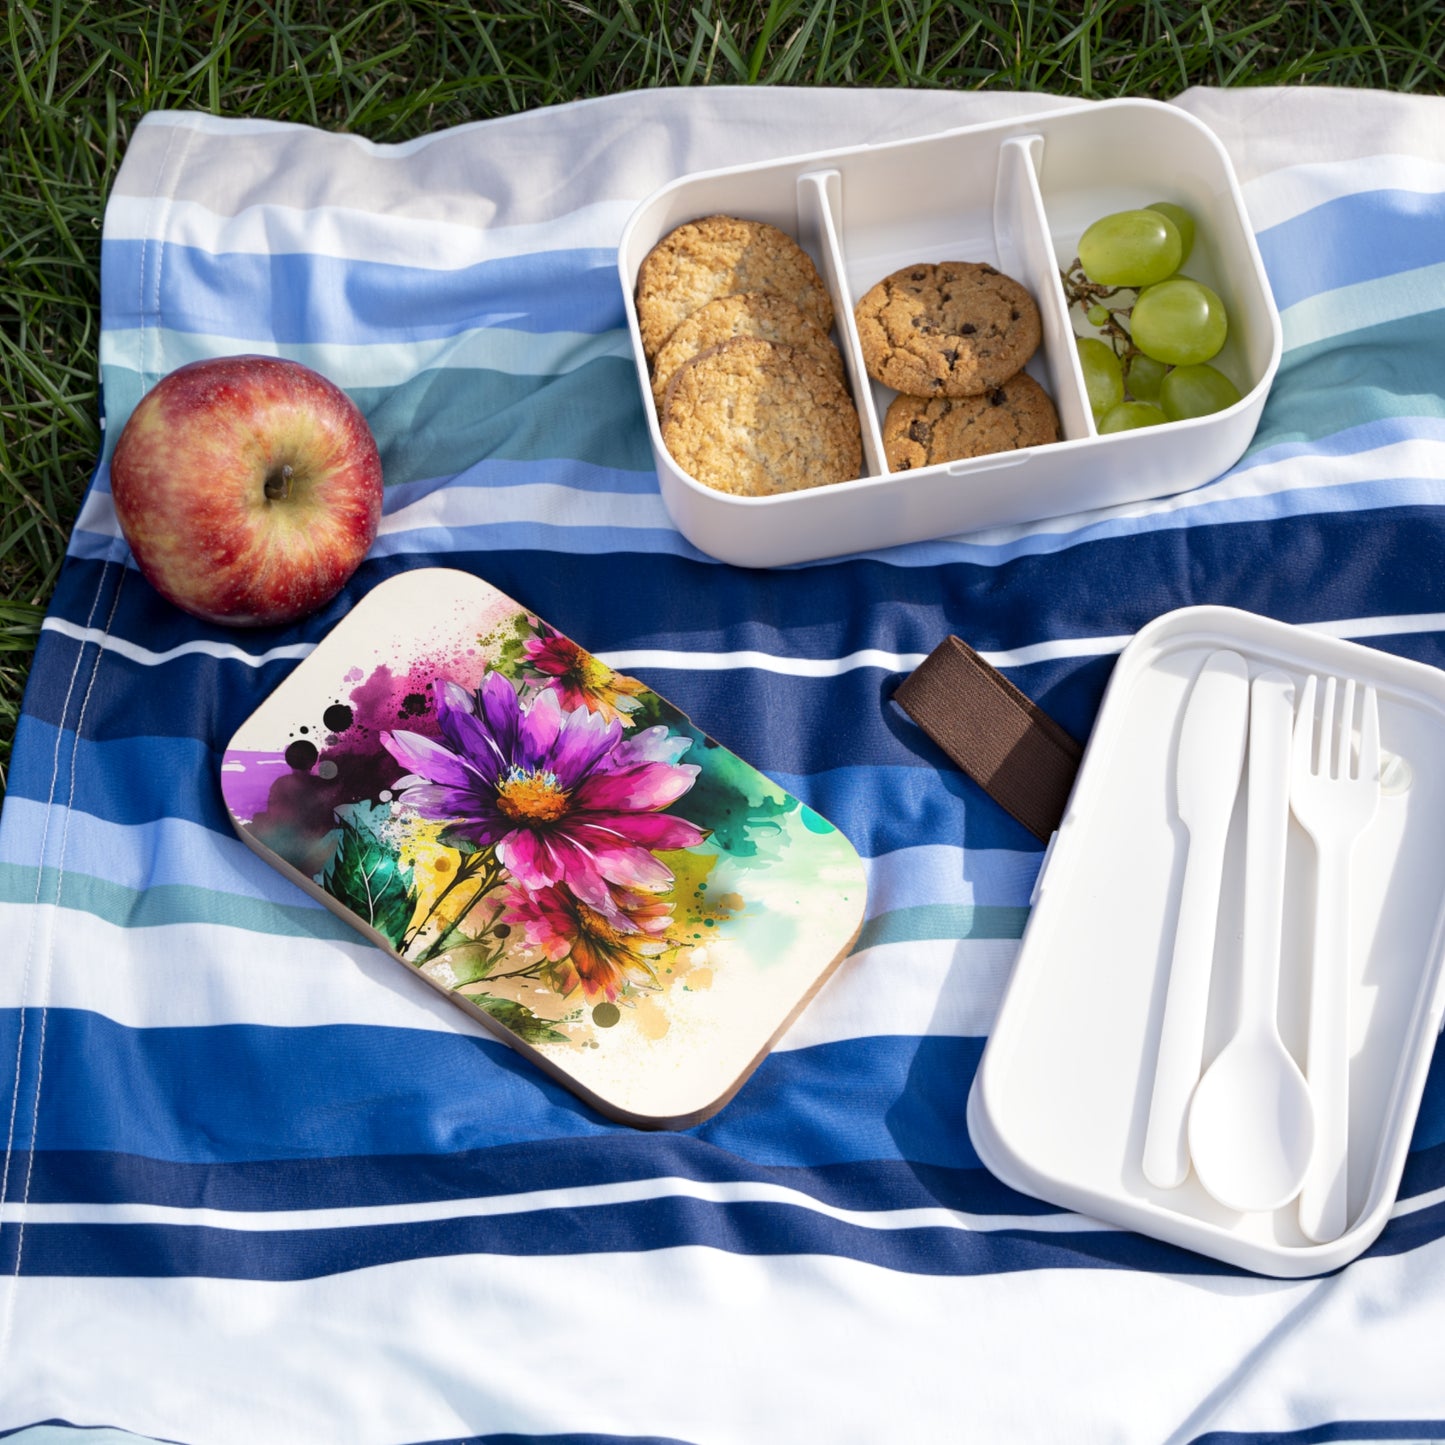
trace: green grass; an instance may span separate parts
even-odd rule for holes
[[[1320,84],[1445,93],[1445,8],[1435,0],[1263,0],[1233,4],[1156,0],[1082,5],[954,3],[950,0],[775,0],[769,3],[554,0],[480,0],[473,6],[422,0],[346,5],[308,0],[201,0],[193,4],[8,0],[0,59],[0,661],[0,797],[26,673],[69,532],[100,443],[97,422],[98,251],[104,200],[134,125],[151,108],[192,108],[351,130],[381,142],[400,141],[444,126],[622,90],[661,85],[760,84],[1028,89],[1092,98],[1130,94],[1168,98],[1190,85]]]

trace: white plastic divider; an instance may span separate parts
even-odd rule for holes
[[[841,239],[842,223],[842,175],[838,169],[807,172],[797,177],[798,241],[821,261],[823,276],[833,301],[836,326],[842,340],[841,349],[852,393],[860,418],[865,476],[883,475],[887,471],[880,424],[862,354],[849,287]]]
[[[999,143],[993,202],[993,226],[999,269],[1028,287],[1040,311],[1042,341],[1035,369],[1041,366],[1059,416],[1062,439],[1085,439],[1096,435],[1036,170],[1045,144],[1042,134],[1006,137]],[[889,476],[882,435],[882,420],[876,391],[864,365],[848,274],[843,207],[844,175],[838,168],[804,172],[796,177],[797,239],[817,260],[834,305],[841,350],[860,420],[865,476]],[[950,472],[983,470],[1020,463],[1024,456],[1005,451],[990,457],[967,458],[947,465]]]
[[[1002,269],[1008,274],[1030,278],[1041,321],[1045,365],[1064,440],[1096,436],[1067,302],[1038,179],[1038,170],[1045,144],[1042,134],[1006,137],[1000,144],[994,213],[997,245]]]

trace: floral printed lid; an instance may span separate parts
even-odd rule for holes
[[[705,1118],[729,1099],[850,946],[863,923],[866,878],[855,850],[834,826],[706,735],[644,684],[619,674],[481,579],[448,568],[404,572],[373,589],[237,732],[223,757],[222,791],[235,828],[249,846],[489,1029],[604,1113],[633,1124],[682,1128]]]

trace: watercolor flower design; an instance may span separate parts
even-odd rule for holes
[[[353,665],[331,702],[293,724],[290,742],[227,772],[228,803],[251,835],[312,881],[340,911],[437,985],[491,1016],[527,1043],[596,1049],[601,1033],[630,1018],[634,1036],[659,1040],[735,958],[746,921],[779,905],[774,870],[803,855],[821,826],[794,798],[707,737],[670,704],[500,595],[473,615],[463,638],[423,655],[380,655],[369,670]]]
[[[475,696],[448,680],[436,708],[442,742],[402,729],[382,733],[381,744],[410,772],[401,782],[400,802],[428,819],[446,823],[452,835],[478,849],[494,848],[500,867],[526,890],[563,886],[616,927],[628,927],[619,891],[666,889],[674,877],[653,851],[691,847],[703,840],[702,830],[683,818],[659,812],[690,788],[699,768],[677,761],[692,743],[658,726],[624,740],[620,721],[580,707],[564,712],[555,690],[542,690],[524,707],[514,686],[499,672],[490,672]]]
[[[567,640],[550,633],[528,638],[512,652],[515,676],[494,665],[474,691],[445,676],[431,683],[433,724],[427,733],[403,727],[378,729],[379,744],[401,773],[386,791],[385,817],[372,828],[360,815],[341,818],[342,838],[321,886],[346,898],[413,963],[454,988],[484,981],[489,993],[472,996],[516,1031],[544,1042],[560,1037],[516,998],[503,1000],[491,992],[498,983],[537,985],[588,1006],[611,1005],[663,988],[658,962],[681,943],[673,934],[675,873],[669,863],[704,842],[710,830],[670,809],[691,790],[702,768],[684,759],[695,741],[661,722],[637,726],[647,690],[617,677]],[[379,836],[399,827],[406,841],[387,855]]]

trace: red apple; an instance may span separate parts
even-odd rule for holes
[[[164,597],[199,618],[234,626],[261,626],[298,620],[328,602],[352,575],[376,537],[382,506],[382,470],[374,437],[356,405],[332,382],[298,362],[243,354],[194,362],[172,371],[144,396],[125,424],[111,460],[111,487],[119,524],[141,572]]]

